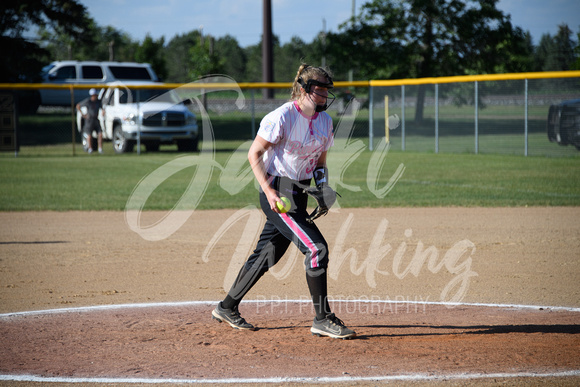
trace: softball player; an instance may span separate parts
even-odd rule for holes
[[[316,314],[311,330],[313,335],[346,339],[354,337],[356,333],[345,326],[343,322],[332,313],[327,298],[327,281],[328,247],[326,240],[307,213],[308,196],[303,190],[309,186],[314,175],[316,186],[327,184],[326,154],[333,143],[333,126],[331,117],[326,113],[329,91],[333,86],[332,78],[324,69],[302,64],[294,80],[291,100],[265,116],[261,122],[257,135],[249,151],[248,157],[255,176],[260,186],[259,198],[261,207],[267,218],[256,248],[242,267],[227,296],[212,312],[213,318],[221,322],[226,322],[236,329],[255,330],[254,326],[241,317],[238,307],[242,299],[263,274],[280,260],[292,242],[305,256],[306,278]],[[292,205],[290,211],[282,214],[276,205],[282,196],[289,198]]]

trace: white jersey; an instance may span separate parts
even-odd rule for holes
[[[331,117],[325,112],[316,113],[311,117],[305,116],[301,111],[296,102],[288,102],[265,116],[262,120],[257,134],[264,139],[274,145],[265,152],[263,160],[269,175],[287,177],[294,180],[304,180],[311,179],[319,158],[323,152],[327,151],[333,144],[333,126]]]

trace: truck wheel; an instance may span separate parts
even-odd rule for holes
[[[177,147],[179,152],[196,152],[198,149],[198,139],[190,140],[192,139],[188,140],[181,140],[177,142]]]
[[[134,142],[126,139],[123,135],[122,128],[119,126],[115,126],[113,133],[113,144],[115,152],[119,154],[123,153],[132,152],[134,146]]]

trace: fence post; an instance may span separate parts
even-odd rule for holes
[[[70,87],[71,103],[71,123],[72,143],[72,155],[76,157],[75,136],[75,115],[74,94],[74,87],[71,83]]]
[[[401,116],[402,114],[401,121],[401,125],[402,125],[401,129],[401,133],[402,139],[401,138],[402,146],[402,151],[405,151],[405,85],[401,85],[401,105],[402,103],[401,112]]]
[[[439,120],[438,122],[439,117],[439,113],[438,94],[438,84],[435,84],[435,153],[438,154],[439,152]]]
[[[140,90],[138,87],[136,90],[136,96],[138,111],[137,124],[137,154],[140,155],[141,153],[141,129],[143,122],[143,115],[141,109]]]
[[[528,156],[528,79],[525,79],[525,130],[525,156]]]
[[[475,154],[478,154],[479,147],[479,143],[478,122],[478,81],[475,81],[475,91],[474,93],[475,111]]]
[[[372,151],[373,149],[373,120],[374,116],[373,111],[373,88],[371,85],[369,88],[369,150]]]
[[[256,135],[255,122],[255,89],[252,88],[251,91],[251,138],[254,139]]]
[[[388,145],[389,142],[389,132],[390,130],[388,120],[389,122],[389,108],[388,106],[389,102],[389,98],[387,94],[384,98],[384,104],[385,104],[384,108],[384,112],[385,118],[384,116],[385,128],[385,140]]]

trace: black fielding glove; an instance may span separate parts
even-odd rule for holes
[[[307,221],[311,223],[316,219],[327,214],[329,210],[336,201],[337,194],[330,186],[322,184],[316,187],[310,187],[303,190],[317,202],[317,206],[311,214],[307,217]]]

